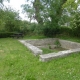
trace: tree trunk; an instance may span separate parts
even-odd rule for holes
[[[40,0],[35,0],[33,4],[33,5],[35,9],[35,18],[39,24],[43,24],[43,19],[41,17],[40,12],[41,8],[41,4]]]

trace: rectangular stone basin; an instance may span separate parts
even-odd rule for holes
[[[57,41],[57,38],[50,38],[46,39],[35,39],[31,40],[33,39],[29,40],[19,40],[21,43],[25,45],[28,49],[32,51],[32,52],[35,56],[38,55],[40,56],[39,60],[42,61],[46,61],[56,58],[65,56],[75,52],[80,52],[80,43],[74,42],[69,41],[65,40],[58,39],[61,46],[63,48],[67,49],[69,50],[60,51],[56,53],[53,52],[48,54],[43,54],[43,50],[42,52],[41,47],[44,47],[53,46],[54,48],[55,44],[54,46],[56,39]]]

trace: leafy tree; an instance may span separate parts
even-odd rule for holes
[[[35,18],[39,24],[43,24],[43,20],[41,16],[41,13],[44,7],[41,2],[40,0],[34,0],[33,5],[33,6],[35,10]]]
[[[5,19],[6,23],[5,26],[6,30],[10,31],[14,31],[15,27],[16,27],[15,24],[17,24],[16,21],[17,19],[18,21],[18,13],[15,13],[17,12],[10,10],[12,9],[9,10],[8,8],[5,12],[6,14],[5,15]],[[18,27],[19,26],[17,26],[17,27]]]
[[[78,9],[80,2],[80,0],[67,0],[67,1],[63,6],[62,8],[64,9],[61,17],[62,17],[61,20],[63,24],[65,23],[69,23],[70,28],[71,26],[71,22],[73,19],[74,15],[75,15],[77,10],[80,10]]]
[[[72,22],[72,26],[73,34],[78,37],[80,37],[80,11],[78,11],[75,13],[75,17],[74,15]]]
[[[59,32],[57,31],[59,26],[59,21],[61,17],[63,10],[62,8],[64,3],[66,3],[67,0],[32,0],[31,4],[26,4],[22,6],[24,11],[27,13],[30,13],[28,16],[30,17],[30,14],[34,17],[32,18],[35,18],[39,25],[39,27],[45,26],[49,26],[47,27],[48,29],[47,30],[55,33]],[[37,28],[38,30],[41,29],[43,28],[38,28],[40,29]],[[26,1],[28,2],[29,0]],[[46,33],[46,30],[45,31]]]
[[[6,31],[14,31],[19,29],[21,21],[20,23],[20,20],[19,13],[14,10],[10,8],[7,9],[7,8],[3,10],[1,8],[0,13],[0,17],[1,15],[0,20],[0,24],[1,22],[0,26],[1,30],[4,29]]]
[[[68,11],[73,10],[71,9],[77,10],[78,7],[80,3],[80,0],[67,0],[67,1],[63,6],[63,8],[67,8]]]
[[[44,23],[47,19],[48,20],[55,24],[56,22],[58,25],[58,22],[62,13],[62,5],[68,0],[48,0],[50,1],[46,0],[34,0],[32,3],[32,7],[27,7],[31,5],[28,4],[23,6],[23,9],[30,13],[31,9],[30,11],[30,8],[34,10],[34,12],[33,10],[34,16],[38,23],[43,24],[43,21]]]
[[[26,0],[28,1],[32,1],[31,4],[27,4],[26,6],[26,3],[24,7],[24,5],[22,6],[25,12],[29,14],[28,16],[30,16],[30,13],[32,17],[33,16],[32,18],[35,18],[37,21],[39,25],[39,27],[42,27],[43,24],[44,28],[44,34],[46,34],[50,36],[57,33],[59,31],[59,27],[61,24],[61,23],[65,24],[63,23],[70,23],[70,20],[71,22],[74,18],[77,10],[80,4],[80,0]]]
[[[23,7],[23,13],[27,12],[26,15],[28,15],[29,20],[30,18],[30,23],[31,21],[34,17],[34,9],[30,6],[27,4],[25,4],[20,6]]]
[[[4,10],[0,9],[0,31],[4,31],[5,27],[4,15]]]

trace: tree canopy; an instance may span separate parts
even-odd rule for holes
[[[22,6],[24,11],[27,13],[31,13],[29,14],[34,13],[32,14],[37,21],[37,22],[42,24],[44,21],[48,20],[53,21],[54,18],[55,22],[59,17],[60,19],[60,17],[62,13],[62,8],[63,4],[68,0],[48,0],[50,1],[46,0],[35,0],[32,2],[32,6],[29,5],[31,4],[26,4]],[[55,18],[55,16],[56,16],[56,17]]]
[[[75,24],[77,25],[77,27],[76,31],[79,30],[79,25],[76,24],[77,21],[78,23],[79,19],[78,21],[76,16],[78,12],[79,14],[79,10],[80,0],[26,0],[26,3],[21,6],[23,9],[23,13],[26,13],[26,17],[27,15],[28,17],[30,20],[30,21],[34,19],[36,20],[38,24],[32,24],[26,25],[26,22],[25,21],[21,21],[19,15],[19,13],[14,10],[10,8],[2,8],[0,7],[1,8],[0,11],[0,32],[2,29],[2,32],[5,28],[6,31],[16,31],[16,30],[18,31],[20,29],[27,30],[27,29],[38,33],[41,32],[41,33],[43,32],[45,34],[49,34],[51,37],[51,35],[59,33],[60,28],[62,28],[62,25],[65,26],[65,24],[69,24],[66,26],[71,29],[75,29],[74,25],[70,22],[72,21],[73,23],[74,21],[73,22],[74,18],[76,18]],[[1,6],[4,0],[0,0]],[[8,1],[10,0],[6,0]],[[27,27],[25,26],[29,26]]]

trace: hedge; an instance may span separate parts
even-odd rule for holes
[[[0,38],[3,38],[12,37],[10,36],[14,34],[14,32],[0,32]]]

